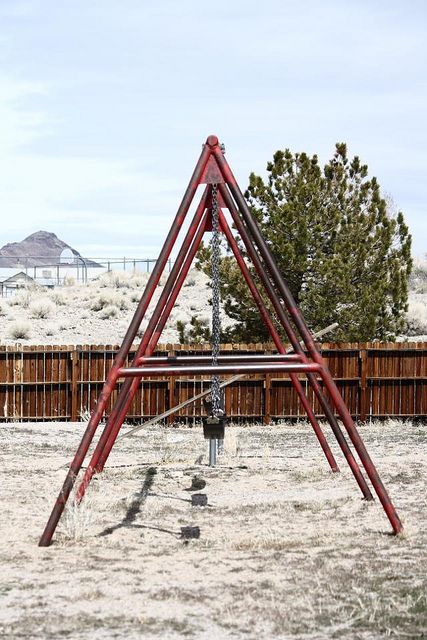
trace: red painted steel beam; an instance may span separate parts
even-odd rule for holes
[[[276,292],[270,281],[253,244],[252,239],[243,222],[227,189],[220,185],[220,190],[226,205],[232,217],[233,221],[266,292],[273,305],[281,324],[287,335],[295,351],[308,361],[288,319]],[[324,410],[327,419],[348,464],[365,499],[372,500],[373,496],[367,484],[333,413],[328,404],[314,375],[307,373],[307,378]]]
[[[145,353],[149,356],[153,353],[156,347],[164,326],[170,314],[172,308],[181,289],[198,249],[208,221],[208,213],[207,211],[202,221],[177,279],[173,287],[169,298],[164,308],[155,332],[152,336],[148,345]],[[98,472],[102,471],[119,431],[120,427],[124,420],[133,397],[133,394],[121,409],[117,420],[117,424],[110,435],[106,445],[100,456],[96,471]],[[134,394],[139,385],[140,379],[134,379],[132,382],[132,393]]]
[[[138,387],[132,380],[126,380],[121,389],[103,432],[97,444],[76,495],[76,501],[80,502],[94,474],[101,471],[109,454]],[[206,187],[189,227],[172,269],[164,286],[161,295],[151,316],[145,332],[132,363],[135,366],[143,353],[147,352],[147,347],[160,316],[163,311],[172,290],[201,221],[209,198],[211,187]],[[106,446],[108,453],[103,454]],[[101,458],[105,461],[100,463]]]
[[[276,354],[264,355],[260,354],[250,355],[218,355],[218,362],[235,363],[248,363],[260,361],[264,362],[269,361],[273,362],[277,361],[296,362],[302,362],[301,356],[297,354],[287,354]],[[202,363],[212,361],[212,356],[170,356],[148,357],[143,356],[138,361],[137,365],[149,365],[172,364],[176,365]]]
[[[274,342],[276,347],[281,354],[286,354],[286,350],[266,308],[262,299],[249,271],[225,217],[221,209],[219,215],[219,222],[222,230],[234,255],[256,304]],[[291,374],[290,377],[292,383],[306,412],[313,429],[332,471],[338,472],[339,468],[308,400],[304,392],[303,386],[296,374]],[[294,354],[301,360],[305,361],[304,353]]]
[[[211,154],[211,145],[215,143],[215,139],[211,136],[204,146],[172,225],[148,282],[120,348],[116,355],[96,405],[91,415],[86,429],[46,525],[39,542],[39,546],[49,546],[54,533],[76,479],[105,410],[107,403],[116,384],[118,369],[123,366],[130,348],[135,338],[150,301],[169,257],[199,183],[207,162]]]
[[[395,533],[399,533],[403,530],[403,526],[376,469],[356,428],[349,412],[329,371],[323,364],[323,358],[317,350],[314,340],[296,303],[289,288],[283,279],[272,254],[249,210],[248,206],[240,189],[218,145],[213,148],[213,152],[221,169],[225,179],[238,206],[240,213],[250,232],[272,278],[275,283],[294,322],[313,360],[323,366],[322,378],[351,440],[368,475]]]
[[[320,373],[322,366],[317,363],[304,364],[302,363],[289,364],[283,363],[270,363],[251,364],[203,365],[198,366],[194,365],[172,366],[165,365],[156,367],[152,366],[148,367],[137,367],[121,368],[118,373],[119,377],[132,377],[139,378],[157,376],[206,375],[245,374],[268,373],[305,373],[309,372],[314,373]]]
[[[189,228],[174,265],[151,317],[136,355],[133,364],[140,360],[143,354],[151,355],[155,347],[149,345],[156,327],[178,282],[183,283],[196,253],[205,229],[208,213],[204,213],[206,201],[211,188],[207,188]],[[121,399],[117,401],[105,430],[95,450],[76,495],[76,500],[80,501],[83,497],[88,485],[94,474],[101,472],[110,453],[139,385],[140,380],[125,380],[126,389]]]

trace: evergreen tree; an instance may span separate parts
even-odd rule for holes
[[[411,239],[402,213],[390,213],[375,176],[369,180],[367,166],[362,164],[357,156],[349,161],[346,145],[340,142],[331,161],[322,170],[316,155],[310,157],[304,153],[293,154],[288,150],[276,152],[267,166],[268,181],[252,173],[245,196],[265,238],[310,328],[315,332],[336,321],[340,324],[331,339],[353,341],[391,338],[402,329],[407,304],[408,280],[411,269]],[[227,256],[222,259],[221,289],[226,311],[238,323],[225,339],[251,341],[268,340],[268,334],[233,257]],[[198,255],[198,266],[209,273],[209,249],[204,246]]]

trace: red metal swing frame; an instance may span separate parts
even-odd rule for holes
[[[142,378],[155,375],[181,375],[271,372],[278,371],[288,374],[304,408],[332,471],[340,471],[306,395],[298,374],[305,374],[308,382],[320,404],[349,466],[365,499],[372,500],[373,496],[337,420],[336,411],[396,534],[402,531],[402,524],[347,408],[294,299],[251,213],[229,166],[216,136],[211,135],[207,139],[176,216],[120,348],[115,358],[39,543],[48,547],[113,391],[119,379],[124,381],[76,493],[76,500],[81,501],[94,474],[102,471],[110,453]],[[152,358],[161,334],[187,275],[205,232],[210,230],[212,184],[218,184],[219,207],[219,225],[234,255],[278,352],[274,357],[221,357],[217,366],[210,365],[201,357]],[[130,367],[123,367],[173,248],[199,184],[206,185],[175,261]],[[224,214],[222,208],[228,209],[236,229],[266,293],[295,353],[286,355],[285,348],[248,268]],[[331,406],[325,391],[333,402]]]

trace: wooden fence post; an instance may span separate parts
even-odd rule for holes
[[[168,392],[169,408],[175,407],[175,380],[174,376],[168,376]],[[170,425],[173,423],[175,414],[170,414],[167,418],[167,424]],[[168,350],[168,357],[173,357],[177,355],[175,350]]]
[[[271,378],[271,374],[266,373],[264,381],[264,424],[268,425],[271,421]]]
[[[364,422],[366,421],[367,407],[367,349],[363,348],[359,350],[359,357],[360,369],[359,374],[360,378],[359,385],[359,417],[360,421]]]
[[[70,354],[71,358],[72,367],[71,390],[71,422],[77,422],[78,418],[78,375],[80,362],[79,353],[75,348]]]

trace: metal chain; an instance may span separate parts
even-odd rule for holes
[[[217,184],[212,184],[212,229],[211,248],[212,252],[211,263],[212,291],[212,364],[217,366],[220,350],[220,336],[221,332],[220,311],[220,248],[219,225],[218,196],[218,188]],[[220,392],[220,380],[219,376],[213,375],[211,381],[212,414],[216,417],[222,415]]]

